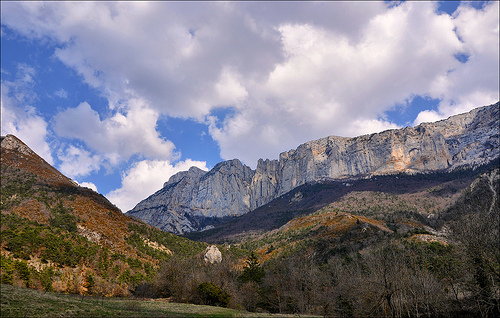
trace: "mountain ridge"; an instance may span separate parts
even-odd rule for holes
[[[330,136],[305,143],[294,149],[281,153],[278,160],[260,159],[254,171],[236,159],[221,162],[208,172],[194,168],[171,177],[160,190],[138,204],[127,213],[163,230],[178,234],[205,229],[203,220],[210,218],[218,218],[243,215],[304,184],[321,180],[339,180],[351,178],[360,178],[376,175],[433,171],[451,171],[460,167],[472,167],[485,164],[498,157],[498,133],[499,102],[493,105],[480,107],[466,113],[452,116],[446,119],[431,123],[423,123],[415,127],[387,130],[382,132],[350,138],[346,137]]]
[[[60,173],[58,170],[49,164],[41,157],[32,150],[23,142],[20,139],[13,135],[8,134],[8,135],[0,137],[0,141],[2,150],[2,163],[15,167],[23,169],[49,180],[58,185],[65,186],[79,186],[76,182]],[[19,158],[23,159],[25,160],[19,160]]]
[[[260,207],[246,214],[233,218],[221,220],[221,224],[214,224],[214,228],[199,232],[190,232],[182,235],[192,240],[210,243],[232,243],[243,241],[250,237],[275,230],[294,219],[314,214],[329,205],[336,204],[357,193],[378,193],[384,196],[388,195],[393,198],[413,196],[420,194],[421,202],[414,201],[416,206],[399,207],[402,211],[411,211],[410,215],[403,216],[420,224],[428,224],[434,226],[435,218],[443,212],[444,207],[434,201],[437,197],[441,203],[451,203],[479,174],[484,173],[499,166],[499,160],[494,160],[488,164],[472,169],[457,169],[450,173],[438,172],[431,172],[424,174],[406,175],[408,174],[386,175],[360,179],[325,181],[304,184]],[[380,219],[384,219],[380,215],[391,214],[378,211],[377,216],[372,215],[365,215]],[[343,206],[343,210],[359,215],[359,211],[351,211]],[[405,206],[411,202],[404,202]]]
[[[163,260],[201,253],[207,244],[194,242],[162,231],[139,220],[128,217],[102,195],[91,189],[80,186],[53,167],[14,135],[8,135],[0,139],[1,186],[0,197],[0,283],[68,293],[95,294],[110,296],[129,295],[139,283],[146,279],[153,279]]]
[[[393,316],[404,314],[417,315],[430,307],[429,316],[458,317],[475,316],[488,311],[492,317],[498,316],[498,227],[499,215],[498,196],[500,175],[498,158],[481,165],[488,156],[479,157],[475,164],[437,172],[388,175],[309,182],[297,187],[255,210],[240,216],[236,220],[248,220],[244,225],[229,221],[211,230],[187,234],[204,234],[203,242],[221,243],[222,262],[209,265],[203,261],[202,252],[207,243],[189,241],[127,217],[102,196],[90,189],[75,186],[13,136],[7,136],[1,143],[1,251],[0,281],[4,284],[68,293],[97,296],[169,297],[174,301],[198,303],[207,301],[200,286],[214,286],[230,298],[233,306],[250,310],[327,316],[340,314],[337,308],[348,300],[348,316],[387,315],[387,305],[372,306],[388,295],[394,295],[397,300],[389,303]],[[222,163],[210,174],[193,168],[172,178],[165,188],[173,190],[181,186],[188,190],[191,181],[204,178],[204,183],[217,178],[234,186],[247,184],[255,174],[236,161]],[[305,300],[306,307],[281,307],[281,304],[298,304]],[[192,221],[206,226],[207,221],[190,215]],[[484,144],[482,137],[471,134],[470,138]],[[469,147],[468,152],[477,153],[477,148]],[[486,150],[498,151],[495,147],[485,146]],[[129,307],[137,314],[137,304]],[[124,239],[123,247],[115,243]],[[42,219],[32,220],[36,213]],[[428,300],[418,295],[431,295]],[[99,232],[106,227],[111,232]]]

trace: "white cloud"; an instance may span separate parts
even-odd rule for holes
[[[76,147],[70,144],[67,148],[63,149],[59,149],[58,158],[62,162],[59,166],[60,171],[68,177],[73,178],[90,175],[89,174],[94,171],[98,171],[103,160],[101,156],[97,155],[93,155],[89,152],[83,149]]]
[[[97,188],[95,184],[91,182],[78,182],[79,185],[83,187],[89,188],[95,191],[96,192],[98,192]]]
[[[252,166],[259,157],[276,158],[279,152],[296,147],[299,143],[329,135],[352,136],[396,127],[384,119],[384,112],[417,96],[442,99],[437,111],[425,111],[415,121],[444,117],[498,100],[498,1],[491,1],[483,10],[462,4],[453,16],[436,13],[438,2],[404,2],[394,6],[381,2],[302,2],[298,3],[228,2],[46,2],[42,3],[20,2],[3,4],[2,23],[32,38],[49,39],[59,44],[54,56],[79,73],[86,83],[100,91],[109,101],[110,116],[102,117],[85,104],[56,115],[55,131],[62,136],[84,140],[89,148],[119,160],[139,153],[152,160],[172,160],[174,146],[160,137],[154,128],[159,115],[189,118],[209,124],[211,136],[220,144],[222,158],[237,158]],[[235,112],[218,123],[211,112],[218,107],[231,107]],[[455,57],[456,53],[470,55],[467,63],[461,63]],[[65,120],[74,120],[77,116],[86,119],[85,123],[65,124]]]
[[[461,65],[453,56],[462,50],[462,45],[454,33],[452,19],[446,15],[439,16],[435,14],[435,5],[431,3],[404,3],[372,18],[361,32],[357,41],[327,28],[311,24],[283,24],[277,28],[281,35],[282,51],[285,58],[284,62],[278,63],[266,81],[255,83],[248,89],[250,97],[245,107],[234,116],[217,125],[211,120],[210,131],[221,147],[222,156],[226,158],[239,157],[252,166],[259,157],[277,157],[277,152],[295,148],[299,143],[329,135],[354,136],[398,127],[392,123],[378,119],[383,112],[398,103],[402,104],[411,96],[429,94],[433,83],[451,69]]]
[[[105,2],[79,3],[65,2],[36,4],[24,3],[8,4],[4,6],[9,13],[3,19],[8,26],[34,38],[50,38],[62,44],[55,52],[55,56],[79,73],[89,85],[98,89],[110,100],[110,106],[114,107],[121,99],[127,99],[133,96],[143,96],[164,114],[202,119],[214,107],[234,102],[243,92],[241,85],[234,83],[230,93],[220,91],[227,83],[227,77],[233,83],[237,72],[258,72],[264,68],[270,69],[275,61],[280,58],[279,54],[269,54],[268,46],[277,46],[269,39],[263,38],[245,23],[244,13],[234,9],[232,4],[214,3],[135,3]],[[231,68],[236,71],[228,73]]]
[[[1,86],[1,135],[12,134],[19,138],[40,156],[50,164],[54,162],[49,145],[46,140],[48,135],[47,124],[44,118],[39,115],[34,107],[30,105],[35,101],[37,97],[32,88],[35,83],[36,72],[34,68],[21,63],[18,67],[16,77],[14,81],[2,81]]]
[[[462,3],[453,16],[453,23],[462,42],[462,52],[469,57],[467,62],[460,64],[449,73],[436,79],[434,87],[429,91],[432,96],[442,99],[437,111],[424,111],[416,118],[414,125],[426,121],[446,118],[455,114],[469,111],[475,107],[492,104],[499,100],[499,71],[500,67],[499,58],[499,52],[500,42],[498,13],[499,9],[499,1],[491,1],[482,9],[475,9],[467,3]]]
[[[1,109],[2,119],[1,128],[1,135],[11,134],[16,136],[32,149],[36,153],[50,164],[53,164],[54,162],[49,145],[46,140],[47,134],[47,124],[43,118],[37,115],[34,109],[28,106],[25,110],[11,108],[2,96]],[[6,88],[2,87],[2,91]]]
[[[434,122],[445,118],[446,117],[433,110],[426,110],[421,112],[420,112],[414,122],[415,126],[421,124],[419,123],[428,122]]]
[[[136,204],[161,188],[166,181],[173,175],[178,172],[188,170],[191,166],[196,166],[203,170],[207,170],[206,163],[197,161],[188,160],[176,163],[174,166],[169,161],[153,160],[144,160],[139,162],[134,163],[128,171],[122,174],[122,187],[111,192],[106,195],[107,198],[125,212],[133,208]]]
[[[58,97],[63,99],[67,99],[68,97],[68,92],[65,90],[61,88],[61,89],[55,92],[54,91],[54,95]]]
[[[57,114],[54,118],[54,130],[59,136],[77,139],[84,141],[88,147],[100,154],[106,155],[112,165],[122,160],[126,160],[135,154],[148,158],[157,159],[175,159],[177,155],[173,151],[175,147],[172,142],[163,140],[155,129],[159,114],[140,99],[132,99],[112,116],[101,120],[99,115],[86,101],[74,108],[67,109]]]

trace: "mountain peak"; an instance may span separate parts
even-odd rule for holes
[[[10,134],[1,137],[1,163],[13,167],[19,168],[27,172],[32,173],[55,185],[70,186],[79,186],[76,182],[65,176],[38,155],[28,146],[18,138],[15,136]]]
[[[350,138],[334,136],[330,136],[305,143],[292,150],[280,154],[279,160],[259,160],[256,170],[252,170],[237,159],[221,162],[208,172],[194,175],[191,171],[191,178],[185,178],[190,172],[179,173],[173,180],[184,180],[175,184],[169,180],[168,189],[164,188],[140,203],[128,213],[162,229],[179,234],[185,231],[201,230],[206,227],[207,219],[243,215],[304,184],[327,180],[362,178],[377,175],[387,175],[401,173],[413,174],[440,171],[450,171],[462,167],[474,167],[486,164],[499,157],[499,102],[493,105],[477,108],[467,113],[456,115],[444,120],[432,123],[423,123],[415,127],[387,130],[382,132]],[[182,226],[175,225],[171,223],[180,222]]]
[[[35,154],[30,148],[19,139],[15,136],[10,134],[5,135],[7,136],[1,136],[0,138],[0,142],[1,148],[18,151],[19,152],[25,155],[27,155],[31,156]]]

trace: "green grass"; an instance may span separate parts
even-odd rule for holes
[[[1,284],[1,290],[0,317],[4,318],[9,317],[77,317],[297,317],[292,315],[277,315],[258,313],[250,313],[233,309],[218,307],[166,302],[167,301],[140,300],[125,298],[101,298],[75,295],[61,294],[11,286]]]

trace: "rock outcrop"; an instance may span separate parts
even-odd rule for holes
[[[79,186],[76,182],[63,175],[32,150],[28,146],[15,136],[8,134],[8,135],[0,137],[0,146],[2,150],[2,155],[1,160],[3,164],[22,169],[31,172],[60,186]]]
[[[159,191],[141,202],[132,210],[127,213],[166,231],[181,234],[186,232],[203,230],[209,224],[211,219],[242,215],[261,206],[303,184],[317,181],[350,178],[359,178],[374,175],[401,173],[414,173],[434,171],[450,171],[460,167],[473,167],[485,164],[499,157],[499,102],[493,105],[477,108],[467,113],[453,116],[447,119],[432,123],[423,123],[417,127],[389,130],[383,132],[351,138],[331,136],[300,145],[297,149],[281,153],[278,160],[258,160],[257,169],[253,170],[236,159],[222,162],[207,172],[194,167],[171,177]]]
[[[217,247],[216,245],[211,245],[206,248],[204,256],[204,261],[207,263],[212,263],[210,264],[217,263],[221,263],[222,261],[222,255],[220,251]]]

